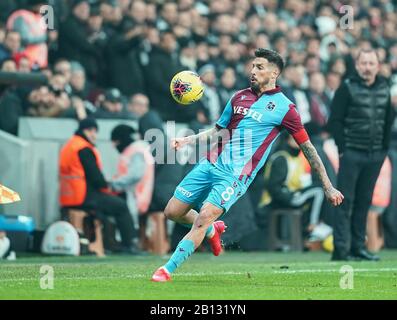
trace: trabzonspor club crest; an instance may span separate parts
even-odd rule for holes
[[[269,102],[266,107],[267,110],[272,111],[273,111],[276,105],[272,102]]]

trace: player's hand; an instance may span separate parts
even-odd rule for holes
[[[330,187],[330,188],[324,191],[327,199],[333,206],[337,206],[341,204],[343,201],[344,197],[342,193],[338,190],[333,187]]]
[[[180,138],[175,138],[171,139],[171,148],[178,150],[182,148],[184,146],[189,144],[190,142],[190,137],[184,137]]]

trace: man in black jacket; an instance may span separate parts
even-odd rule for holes
[[[374,187],[389,146],[392,125],[394,114],[391,104],[389,85],[386,80],[377,75],[379,70],[379,62],[376,50],[360,50],[356,60],[357,75],[343,82],[336,92],[331,105],[331,113],[328,125],[329,130],[332,134],[338,147],[340,159],[340,166],[338,176],[338,189],[346,196],[341,206],[336,209],[334,232],[334,252],[331,260],[348,260],[352,259],[379,260],[377,256],[370,253],[365,249],[366,223],[368,210],[370,206]]]
[[[161,38],[160,45],[153,48],[150,54],[150,59],[149,63],[146,67],[145,74],[146,88],[151,105],[160,115],[163,120],[166,121],[170,120],[178,122],[189,122],[195,118],[194,106],[187,108],[175,102],[172,97],[169,90],[169,86],[172,79],[175,74],[183,70],[183,68],[178,59],[176,50],[177,48],[177,44],[175,36],[172,32],[167,30],[161,34]]]
[[[79,61],[83,66],[90,81],[94,81],[97,79],[99,67],[99,61],[101,57],[101,52],[95,44],[94,42],[90,42],[89,37],[89,31],[88,20],[90,16],[90,8],[88,0],[74,0],[72,3],[72,8],[69,17],[60,25],[59,36],[59,43],[58,58],[65,58],[70,61],[74,60]]]
[[[107,28],[110,40],[107,46],[106,55],[106,60],[108,64],[108,73],[109,77],[108,82],[109,86],[118,88],[124,95],[129,96],[140,92],[144,92],[145,87],[143,70],[140,60],[141,45],[145,35],[145,26],[134,21],[127,17],[125,17],[118,22],[114,21],[112,25],[108,24]]]

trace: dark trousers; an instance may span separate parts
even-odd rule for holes
[[[338,188],[344,196],[344,202],[335,210],[334,239],[335,254],[346,255],[350,252],[354,252],[365,248],[365,242],[367,218],[368,211],[371,204],[375,185],[386,155],[386,151],[376,151],[371,153],[350,149],[346,149],[343,155],[340,159],[340,164],[338,176]]]
[[[120,233],[122,244],[122,246],[129,247],[132,245],[132,240],[135,235],[136,237],[136,230],[134,229],[134,225],[133,220],[128,208],[125,200],[117,196],[112,195],[100,192],[90,192],[83,206],[85,208],[94,209],[99,217],[102,215],[106,216],[110,216],[114,217],[116,222],[116,226]]]

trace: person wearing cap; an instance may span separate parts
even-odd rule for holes
[[[138,137],[139,135],[135,129],[128,125],[120,124],[115,127],[111,133],[111,140],[114,146],[120,154],[117,170],[117,174],[111,182],[112,189],[120,192],[124,191],[127,192],[128,203],[131,213],[136,217],[138,213],[143,214],[147,212],[151,199],[153,189],[154,169],[154,159],[151,153],[149,144]]]
[[[121,246],[120,250],[125,253],[129,253],[133,254],[137,253],[132,240],[135,235],[134,224],[132,217],[124,200],[116,196],[107,193],[108,184],[103,175],[101,157],[95,146],[97,137],[98,127],[96,120],[91,118],[86,118],[79,123],[78,129],[62,148],[60,154],[59,170],[60,176],[60,204],[63,209],[77,209],[87,211],[95,211],[96,215],[112,216],[116,219],[116,224],[121,236]]]
[[[154,178],[155,172],[154,159],[151,153],[149,144],[145,141],[141,139],[139,134],[135,129],[128,125],[120,124],[113,129],[111,133],[111,141],[120,154],[117,166],[117,173],[110,183],[113,190],[117,192],[126,194],[127,202],[128,206],[136,224],[138,230],[138,219],[144,227],[146,221],[147,215],[152,199],[154,184]],[[151,251],[158,254],[166,254],[169,248],[166,239],[167,237],[165,227],[165,218],[163,214],[152,214],[150,218],[153,224],[154,230],[151,234]],[[146,234],[145,228],[141,228],[141,239],[144,241]]]
[[[100,119],[124,119],[129,117],[128,112],[124,109],[123,102],[123,97],[120,91],[116,88],[112,88],[105,91],[103,95],[99,97],[99,102],[100,106],[94,114],[95,118]]]

